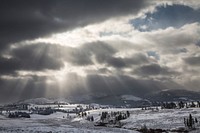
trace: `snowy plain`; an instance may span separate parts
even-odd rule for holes
[[[46,115],[31,114],[31,118],[8,118],[3,115],[0,115],[0,132],[4,133],[16,133],[14,132],[21,133],[21,132],[28,133],[67,133],[105,133],[103,132],[110,133],[139,133],[135,130],[140,128],[145,125],[149,128],[156,129],[163,129],[167,130],[180,128],[184,126],[184,118],[188,118],[189,114],[190,114],[200,120],[200,108],[195,108],[173,109],[159,109],[158,111],[148,110],[141,110],[141,108],[111,108],[107,109],[99,109],[87,111],[88,114],[94,117],[94,122],[87,121],[84,117],[77,117],[76,114],[71,114],[67,115],[66,113],[58,112],[54,113],[50,115]],[[109,112],[113,111],[130,111],[130,117],[124,120],[120,120],[123,125],[122,128],[100,127],[94,126],[95,122],[100,121],[100,114],[105,111]],[[195,133],[200,132],[199,128],[200,124],[196,124],[197,130],[195,131],[190,131]]]

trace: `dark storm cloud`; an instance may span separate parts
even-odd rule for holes
[[[192,66],[199,66],[200,64],[200,56],[195,56],[197,57],[188,57],[183,59],[186,63]]]
[[[47,44],[37,44],[33,45],[28,45],[22,46],[18,48],[12,49],[11,54],[14,58],[11,60],[15,60],[12,62],[16,62],[20,67],[18,67],[18,70],[29,70],[38,71],[46,69],[52,69],[54,70],[62,68],[64,66],[63,62],[60,58],[61,55],[58,54],[60,54],[59,52],[61,51],[55,51],[58,49],[56,49],[57,47],[53,45]],[[6,64],[4,64],[2,65],[6,67]]]
[[[110,57],[112,58],[108,58],[106,61],[107,64],[112,66],[118,68],[126,67],[127,65],[123,58],[122,58]]]
[[[147,57],[143,54],[139,53],[141,54],[135,54],[130,57],[123,58],[119,57],[111,57],[106,59],[105,62],[110,66],[112,66],[116,68],[131,67],[133,65],[137,65],[149,63],[149,61]]]
[[[79,66],[84,66],[91,65],[93,64],[92,57],[94,57],[97,61],[97,62],[101,63],[105,63],[106,60],[114,55],[117,51],[111,46],[107,43],[106,42],[96,41],[98,42],[87,43],[82,45],[82,46],[75,48],[68,47],[64,47],[61,49],[64,60],[74,65]]]
[[[112,17],[129,14],[134,14],[138,12],[141,8],[145,7],[145,2],[142,0],[133,1],[131,0],[108,0],[104,1],[94,0],[60,0],[26,0],[14,1],[0,0],[0,44],[1,50],[6,47],[8,43],[12,43],[28,39],[32,39],[43,36],[51,34],[57,32],[65,31],[70,29],[101,21]]]
[[[91,54],[88,52],[81,49],[75,48],[65,48],[65,50],[62,50],[63,54],[63,57],[65,60],[66,61],[72,64],[72,65],[79,66],[83,66],[92,65],[93,63],[91,59]]]
[[[140,18],[134,19],[130,21],[133,25],[135,27],[141,31],[148,31],[160,29],[164,29],[170,27],[180,28],[181,27],[186,24],[190,24],[196,22],[200,22],[200,9],[196,10],[188,6],[184,5],[165,5],[167,6],[162,5],[164,6],[159,6],[157,7],[155,12],[151,13],[151,12],[146,13],[146,17],[144,18]],[[146,26],[146,28],[142,28],[142,26]]]
[[[31,71],[42,71],[47,69],[54,70],[58,70],[65,66],[64,65],[63,58],[65,51],[62,52],[63,48],[64,47],[60,46],[49,44],[44,43],[41,43],[37,44],[20,46],[16,48],[10,49],[7,53],[10,57],[8,58],[4,57],[0,57],[0,74],[5,75],[9,75],[18,76],[14,74],[16,74],[16,71],[22,70]]]
[[[45,81],[46,77],[25,77],[25,79],[4,79],[0,78],[0,103],[12,101],[16,101],[29,98],[42,97],[46,96],[45,95],[46,87]]]
[[[103,63],[107,61],[107,58],[111,58],[113,54],[117,52],[115,49],[104,42],[94,42],[92,43],[84,44],[84,45],[77,48],[67,47],[68,46],[63,46],[52,44],[44,43],[32,44],[28,44],[21,46],[12,49],[8,52],[11,57],[12,58],[7,58],[1,57],[0,60],[0,64],[1,68],[0,73],[3,74],[12,74],[16,71],[19,70],[38,71],[42,71],[46,69],[57,70],[58,70],[64,67],[64,62],[70,63],[71,64],[75,66],[82,66],[93,65],[92,56],[94,56],[99,63]]]
[[[162,67],[158,64],[150,64],[148,65],[144,65],[140,67],[135,70],[134,69],[134,73],[142,76],[147,75],[145,76],[152,75],[165,75],[178,74],[178,73],[173,71],[166,67]]]
[[[196,45],[200,47],[200,40],[196,42]]]
[[[102,63],[107,62],[107,58],[111,58],[113,54],[117,52],[115,49],[104,42],[94,42],[92,43],[84,44],[84,45],[77,48],[67,47],[68,46],[63,46],[52,44],[44,43],[32,44],[28,44],[21,46],[12,49],[8,52],[11,57],[12,58],[7,58],[1,57],[0,60],[0,64],[1,68],[0,73],[3,74],[12,74],[16,71],[19,70],[38,71],[42,71],[46,69],[57,70],[58,70],[64,67],[64,62],[70,63],[71,65],[78,66],[84,66],[93,65],[92,56],[94,56],[99,63]]]
[[[98,96],[102,94],[113,96],[117,96],[125,94],[130,94],[141,97],[145,97],[145,95],[147,95],[151,93],[154,93],[163,89],[173,89],[178,88],[176,87],[180,85],[174,85],[172,81],[168,81],[169,85],[167,84],[156,81],[150,80],[145,80],[137,79],[124,75],[110,76],[92,75],[88,75],[84,79],[80,76],[76,74],[71,74],[69,75],[68,76],[68,82],[72,82],[73,83],[68,86],[64,86],[68,88],[66,89],[65,89],[61,92],[63,97],[68,98],[69,96],[72,97],[88,96],[89,94]],[[49,86],[47,87],[46,83],[46,79],[49,79],[49,77],[41,76],[31,76],[29,77],[23,77],[26,79],[0,79],[0,103],[2,102],[15,101],[26,99],[41,97],[49,97],[47,96],[55,97],[59,97],[59,89],[53,87],[59,87],[57,86]],[[82,80],[87,84],[87,88],[85,88],[84,84],[83,84],[79,81]],[[50,93],[52,94],[47,94]]]
[[[132,65],[137,65],[144,64],[149,62],[148,58],[143,54],[141,53],[133,54],[132,56],[123,58],[119,57],[114,57],[115,54],[121,51],[119,50],[118,50],[113,46],[108,43],[99,41],[96,41],[98,42],[94,42],[85,44],[84,45],[77,48],[65,48],[65,51],[62,52],[66,54],[63,54],[66,61],[78,66],[87,65],[91,65],[93,64],[92,57],[94,57],[96,61],[100,64],[105,64],[109,66],[111,66],[115,68],[120,68],[129,67]]]
[[[106,60],[116,53],[117,53],[117,50],[116,50],[111,46],[105,42],[97,41],[99,42],[88,43],[90,44],[85,44],[82,49],[82,50],[86,50],[85,51],[90,53],[95,56],[96,60],[100,63],[104,63],[105,61]]]
[[[135,79],[131,77],[123,75],[111,76],[104,76],[96,74],[88,74],[86,78],[84,78],[84,82],[85,81],[87,85],[87,89],[83,89],[85,88],[83,86],[75,87],[68,92],[69,94],[74,95],[81,95],[89,95],[87,94],[98,95],[103,94],[107,95],[111,95],[116,96],[126,94],[132,94],[136,96],[140,96],[143,97],[144,95],[144,93],[149,93],[152,91],[157,91],[161,90],[160,86],[162,86],[166,89],[167,88],[163,86],[165,85],[160,85],[161,83],[155,81],[149,80],[145,80]]]
[[[107,68],[98,68],[97,70],[91,69],[86,69],[85,71],[88,75],[92,74],[96,74],[96,73],[100,74],[104,74],[109,75],[107,74],[112,74],[113,72]]]
[[[197,77],[196,79],[188,80],[183,84],[185,85],[189,88],[193,90],[199,91],[200,81],[199,83],[199,78]]]
[[[113,47],[109,46],[110,45],[104,42],[99,41],[95,42],[89,43],[84,44],[81,46],[75,48],[64,46],[53,46],[58,48],[60,53],[60,57],[57,58],[61,58],[65,61],[72,64],[72,65],[79,66],[85,66],[92,65],[94,64],[92,58],[93,56],[99,63],[103,63],[106,59],[110,57],[117,52]]]
[[[168,89],[172,89],[183,88],[182,86],[170,80],[167,80],[169,81],[165,83],[157,81],[151,80],[150,79],[148,80],[136,79],[129,76],[123,75],[118,75],[117,77],[113,76],[108,76],[92,75],[88,75],[87,78],[87,82],[89,90],[89,92],[92,92],[98,94],[104,93],[110,95],[119,96],[117,95],[130,94],[137,96],[142,97],[151,93],[154,93],[161,90]]]
[[[14,74],[15,74],[15,70],[21,69],[20,68],[20,64],[18,60],[19,59],[13,58],[8,58],[0,57],[0,74],[2,75],[6,74],[5,75],[9,74],[7,75]]]
[[[140,53],[135,53],[137,54],[133,54],[130,58],[125,59],[126,62],[132,65],[139,65],[149,63],[149,60],[144,54]]]
[[[182,53],[187,53],[189,51],[185,48],[181,48],[178,50]]]
[[[119,75],[117,80],[117,77],[113,76],[105,76],[93,75],[89,75],[87,76],[87,80],[88,88],[89,88],[91,92],[99,93],[103,92],[103,93],[115,95],[126,94],[132,94],[138,96],[143,96],[141,95],[145,93],[144,92],[148,93],[152,88],[155,92],[158,89],[159,91],[159,88],[154,88],[153,87],[148,89],[148,88],[144,86],[147,86],[143,84],[146,82],[147,83],[148,81],[137,80],[128,76]],[[119,79],[121,80],[119,82]]]

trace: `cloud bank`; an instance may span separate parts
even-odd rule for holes
[[[169,89],[186,89],[198,91],[200,86],[199,81],[200,43],[200,29],[199,2],[194,0],[190,3],[187,1],[151,1],[138,0],[134,1],[130,0],[111,0],[105,1],[89,0],[57,1],[53,0],[9,2],[4,0],[1,0],[0,9],[0,101],[5,102],[37,97],[63,97],[96,94],[107,94],[112,95],[131,94],[142,97],[148,94],[162,90]]]

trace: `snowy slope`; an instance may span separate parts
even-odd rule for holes
[[[25,118],[19,119],[10,119],[0,115],[0,132],[3,133],[9,133],[13,132],[18,133],[24,132],[27,133],[31,132],[32,133],[46,133],[50,132],[71,133],[137,133],[139,132],[125,129],[116,128],[96,127],[95,128],[94,123],[86,121],[85,119],[81,118],[73,118],[73,117],[77,116],[74,114],[70,114],[71,118],[67,118],[67,114],[65,113],[53,113],[55,114],[45,116],[33,114],[30,119],[23,119]]]
[[[30,99],[18,102],[21,103],[34,104],[43,104],[50,103],[54,103],[54,101],[46,98],[37,98],[33,99]]]
[[[141,101],[142,99],[142,98],[131,95],[123,95],[121,96],[122,100],[138,101]]]
[[[67,113],[56,112],[51,115],[44,116],[35,114],[31,114],[31,118],[29,119],[22,118],[18,119],[10,119],[0,115],[0,132],[27,132],[31,132],[35,133],[38,132],[42,132],[46,133],[51,131],[56,132],[87,133],[105,133],[103,132],[112,133],[137,133],[136,128],[139,129],[145,125],[149,128],[156,129],[164,129],[168,130],[175,129],[182,127],[184,127],[184,118],[188,118],[189,114],[193,114],[191,115],[199,120],[200,120],[200,108],[177,109],[165,109],[157,111],[147,110],[141,110],[141,108],[110,108],[108,109],[104,109],[90,110],[88,115],[92,115],[94,117],[94,122],[87,121],[84,117],[77,117],[76,114],[69,114],[69,118]],[[108,112],[119,111],[126,111],[129,110],[130,112],[130,118],[121,121],[123,124],[123,128],[95,127],[93,123],[99,121],[100,117],[99,114],[106,111]],[[200,131],[200,124],[196,125],[197,130],[196,133]]]
[[[36,104],[41,105],[49,103],[62,103],[69,104],[70,102],[70,101],[64,98],[36,98],[34,99],[29,99],[22,101],[17,102],[19,103],[23,103],[32,104]]]

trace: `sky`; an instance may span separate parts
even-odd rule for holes
[[[200,87],[200,30],[200,0],[106,0],[22,0],[16,1],[0,0],[0,103],[6,102],[39,97],[62,97],[66,98],[71,96],[90,95],[94,95],[99,96],[107,94],[111,95],[132,94],[136,96],[140,96],[162,90],[173,89],[186,89],[194,91],[199,91]]]

